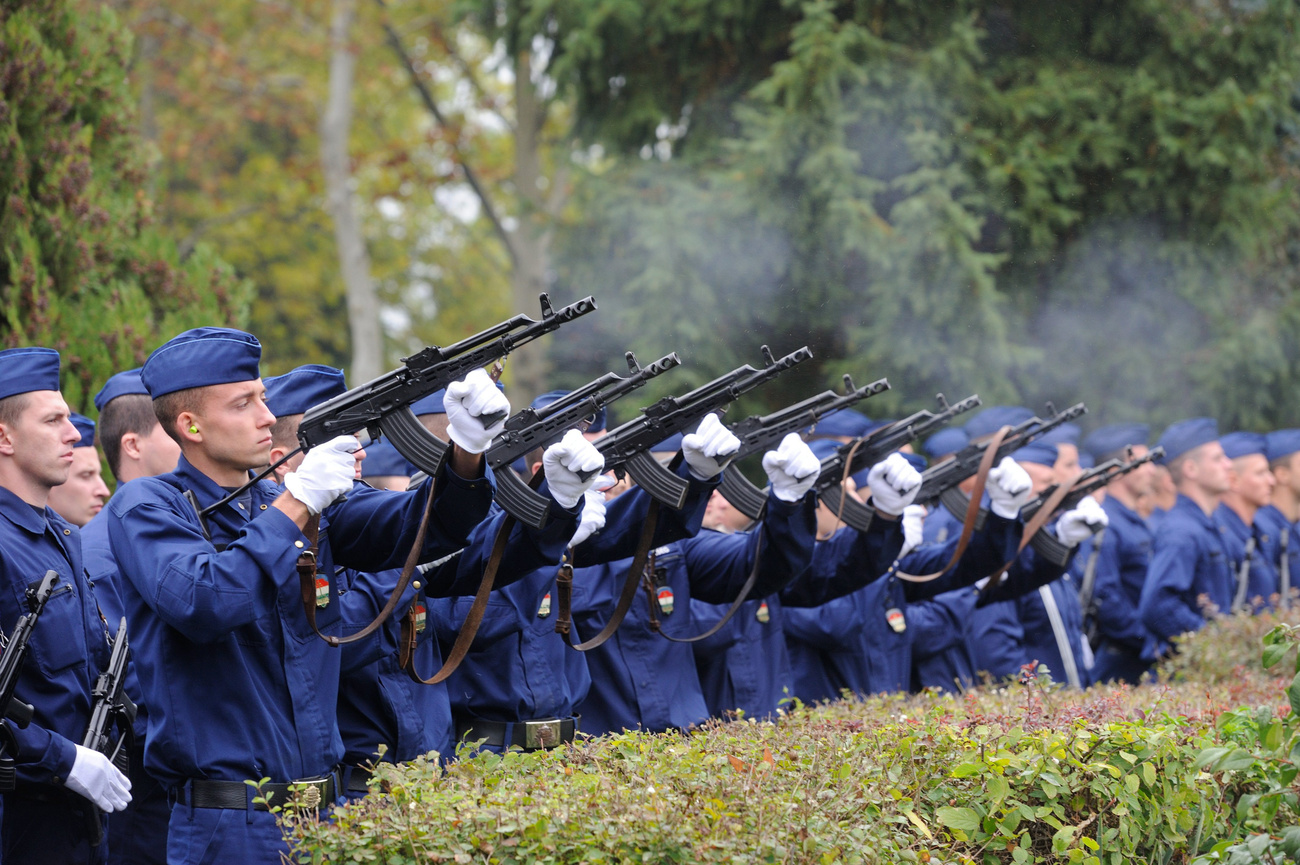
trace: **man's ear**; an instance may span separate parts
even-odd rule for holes
[[[183,442],[198,443],[203,441],[202,424],[197,416],[188,411],[182,411],[173,423]]]
[[[140,435],[135,432],[128,432],[122,435],[119,448],[120,454],[128,459],[135,461],[140,461],[143,457],[140,445]]]
[[[14,446],[12,436],[12,427],[8,424],[4,424],[0,423],[0,454],[11,455],[14,453]]]
[[[543,464],[540,460],[535,462],[530,465],[531,470],[530,477],[540,471]]]

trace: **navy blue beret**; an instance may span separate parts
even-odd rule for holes
[[[1035,416],[1033,411],[1027,408],[1018,406],[994,406],[982,411],[965,424],[963,429],[972,440],[991,435],[1003,426],[1016,426],[1030,419]]]
[[[36,391],[59,391],[59,354],[52,349],[37,347],[24,347],[0,351],[0,399]]]
[[[1253,454],[1266,455],[1267,451],[1267,438],[1262,434],[1241,431],[1228,434],[1223,436],[1220,441],[1226,455],[1231,459],[1235,459]]]
[[[813,435],[824,436],[833,436],[856,437],[864,435],[871,427],[872,421],[860,412],[852,409],[842,409],[819,419],[813,431]]]
[[[142,367],[142,381],[153,399],[175,392],[192,388],[255,380],[260,378],[261,345],[254,335],[234,329],[215,327],[201,327],[186,331],[171,339],[153,352]]]
[[[1052,445],[1067,444],[1078,445],[1081,432],[1080,428],[1074,423],[1067,422],[1049,431],[1036,441]]]
[[[308,364],[296,368],[285,374],[268,378],[264,382],[266,389],[266,405],[277,418],[306,413],[309,409],[347,391],[344,374],[341,370],[318,364]]]
[[[531,408],[540,410],[554,403],[571,392],[567,390],[554,390],[536,397],[530,404]],[[600,432],[606,430],[607,416],[604,406],[595,413],[594,418],[587,428],[586,432]]]
[[[970,442],[970,436],[961,428],[950,427],[942,430],[928,438],[923,444],[923,449],[931,458],[938,458],[952,454],[966,447]]]
[[[1087,452],[1081,451],[1078,457],[1078,461],[1080,468],[1085,470],[1094,468],[1096,464],[1095,458]]]
[[[682,448],[683,433],[676,433],[655,445],[651,450],[654,453],[674,453]]]
[[[1300,429],[1284,429],[1268,433],[1266,437],[1267,445],[1266,455],[1270,462],[1282,459],[1300,450]]]
[[[96,425],[94,421],[80,414],[74,412],[70,414],[70,420],[81,435],[81,439],[75,443],[74,447],[94,447],[94,438]]]
[[[1150,435],[1150,426],[1143,423],[1120,423],[1102,427],[1089,434],[1082,442],[1082,449],[1099,461],[1130,446],[1147,445]]]
[[[1163,464],[1170,465],[1182,455],[1200,446],[1219,439],[1217,423],[1213,418],[1202,417],[1179,421],[1173,424],[1162,433],[1157,444],[1165,449]]]
[[[112,400],[120,396],[137,394],[148,396],[149,392],[145,387],[141,378],[141,367],[117,373],[110,377],[102,388],[95,396],[93,401],[97,411],[102,412],[105,405]]]
[[[380,476],[404,476],[409,477],[415,473],[415,469],[396,449],[393,445],[386,441],[370,443],[365,448],[366,458],[361,462],[362,478]]]
[[[1032,463],[1050,467],[1054,466],[1059,456],[1057,447],[1053,444],[1045,444],[1040,441],[1036,441],[1019,449],[1011,454],[1012,459],[1019,463]]]

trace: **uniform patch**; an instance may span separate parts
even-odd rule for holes
[[[760,605],[755,614],[757,621],[763,624],[767,624],[770,620],[770,611],[767,603],[764,600]]]
[[[895,607],[886,611],[886,620],[895,633],[903,633],[907,627],[904,612],[900,609]]]
[[[551,598],[551,594],[547,593],[543,598],[538,609],[537,614],[537,618],[545,618],[550,615],[552,606]]]
[[[659,589],[657,593],[657,597],[662,614],[669,615],[673,612],[674,602],[674,595],[670,588],[665,587]]]
[[[426,606],[422,603],[417,602],[413,608],[414,614],[414,629],[416,633],[421,633],[425,630],[427,617],[427,611]]]
[[[330,585],[327,577],[317,576],[315,581],[316,595],[316,607],[322,608],[328,605],[330,601]]]

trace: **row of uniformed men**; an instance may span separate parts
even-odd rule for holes
[[[105,506],[89,422],[72,418],[58,390],[58,354],[38,347],[0,352],[0,580],[0,625],[12,629],[27,585],[52,568],[62,581],[41,619],[16,693],[37,710],[30,726],[11,729],[19,786],[5,797],[0,843],[8,862],[278,862],[284,847],[273,817],[245,781],[270,778],[262,792],[283,798],[291,782],[311,782],[326,803],[366,793],[367,763],[452,752],[458,739],[491,748],[551,746],[583,732],[689,729],[722,710],[746,707],[743,693],[764,677],[779,679],[785,647],[740,652],[746,625],[780,623],[781,609],[819,611],[880,585],[891,586],[901,609],[964,590],[1014,560],[985,602],[1011,601],[1060,579],[1062,567],[1016,553],[1022,530],[1018,514],[1035,490],[1031,472],[1008,458],[988,475],[989,516],[954,564],[955,536],[925,540],[915,499],[921,475],[903,454],[893,454],[857,479],[878,517],[864,533],[836,525],[811,494],[820,458],[798,435],[762,458],[771,488],[765,518],[747,531],[700,531],[722,471],[740,443],[713,415],[668,448],[683,455],[675,470],[690,486],[685,507],[662,512],[653,536],[655,606],[636,604],[610,641],[582,655],[554,634],[552,595],[562,557],[574,566],[572,617],[579,639],[597,634],[610,618],[651,503],[643,490],[597,491],[603,459],[586,434],[575,431],[529,458],[529,470],[544,466],[551,518],[542,529],[511,527],[491,601],[469,655],[445,685],[418,685],[400,661],[399,617],[390,618],[372,637],[337,649],[318,637],[353,634],[380,612],[428,510],[419,586],[409,589],[399,613],[415,612],[415,671],[436,670],[467,609],[505,516],[492,502],[493,478],[482,457],[510,409],[504,396],[481,369],[413,408],[429,431],[453,443],[440,474],[409,491],[406,468],[381,442],[365,460],[355,436],[343,436],[288,460],[272,480],[245,487],[252,474],[294,450],[303,412],[346,389],[340,371],[312,364],[262,382],[259,343],[250,334],[218,327],[183,332],[153,352],[142,369],[116,374],[96,396],[99,441],[119,488]],[[92,684],[109,657],[109,629],[125,615],[133,657],[127,689],[141,706],[129,779],[102,756],[79,745],[90,717]],[[691,646],[670,640],[703,631],[708,609],[735,599],[757,563],[757,582],[722,651],[703,653],[724,664],[721,683],[698,675]],[[1108,520],[1102,508],[1089,500],[1060,517],[1053,531],[1075,546]],[[316,541],[316,606],[302,600],[297,563]],[[107,843],[94,846],[87,828],[91,805],[107,812]],[[896,615],[861,622],[858,631],[902,632]],[[775,710],[775,697],[755,704],[754,714]]]

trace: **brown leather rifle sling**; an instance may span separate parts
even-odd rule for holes
[[[430,476],[428,495],[414,543],[407,557],[394,590],[375,619],[361,630],[345,637],[322,634],[318,627],[316,617],[316,579],[318,559],[319,525],[319,515],[310,517],[303,531],[310,543],[308,548],[299,555],[296,565],[304,611],[314,633],[328,644],[335,647],[360,641],[372,634],[392,616],[416,569],[424,545],[436,490],[436,481]]]
[[[427,685],[439,684],[450,677],[467,655],[481,625],[510,535],[517,521],[508,513],[494,538],[492,549],[472,605],[442,666],[434,675],[428,678],[421,677],[415,669],[415,652],[418,636],[416,624],[417,613],[414,602],[402,620],[399,647],[399,664],[413,681]],[[545,476],[539,469],[529,481],[530,489],[538,490]]]
[[[993,572],[988,582],[980,591],[980,600],[989,597],[993,589],[1000,585],[1007,572],[1031,542],[1033,538],[1047,523],[1074,486],[1078,478],[1060,484],[1057,488],[1025,526],[1015,556]]]
[[[555,629],[573,649],[585,652],[596,648],[608,640],[622,623],[635,597],[650,556],[650,549],[658,522],[660,503],[653,499],[648,508],[646,520],[642,527],[633,559],[629,567],[617,605],[610,619],[599,633],[587,641],[575,644],[571,643],[572,566],[567,562],[562,564],[557,579],[557,620]]]
[[[989,441],[976,474],[958,543],[950,559],[941,570],[925,575],[911,575],[895,570],[892,575],[906,582],[923,583],[940,578],[954,567],[964,554],[974,533],[988,476],[992,468],[998,450],[1011,427],[1003,425]]]

